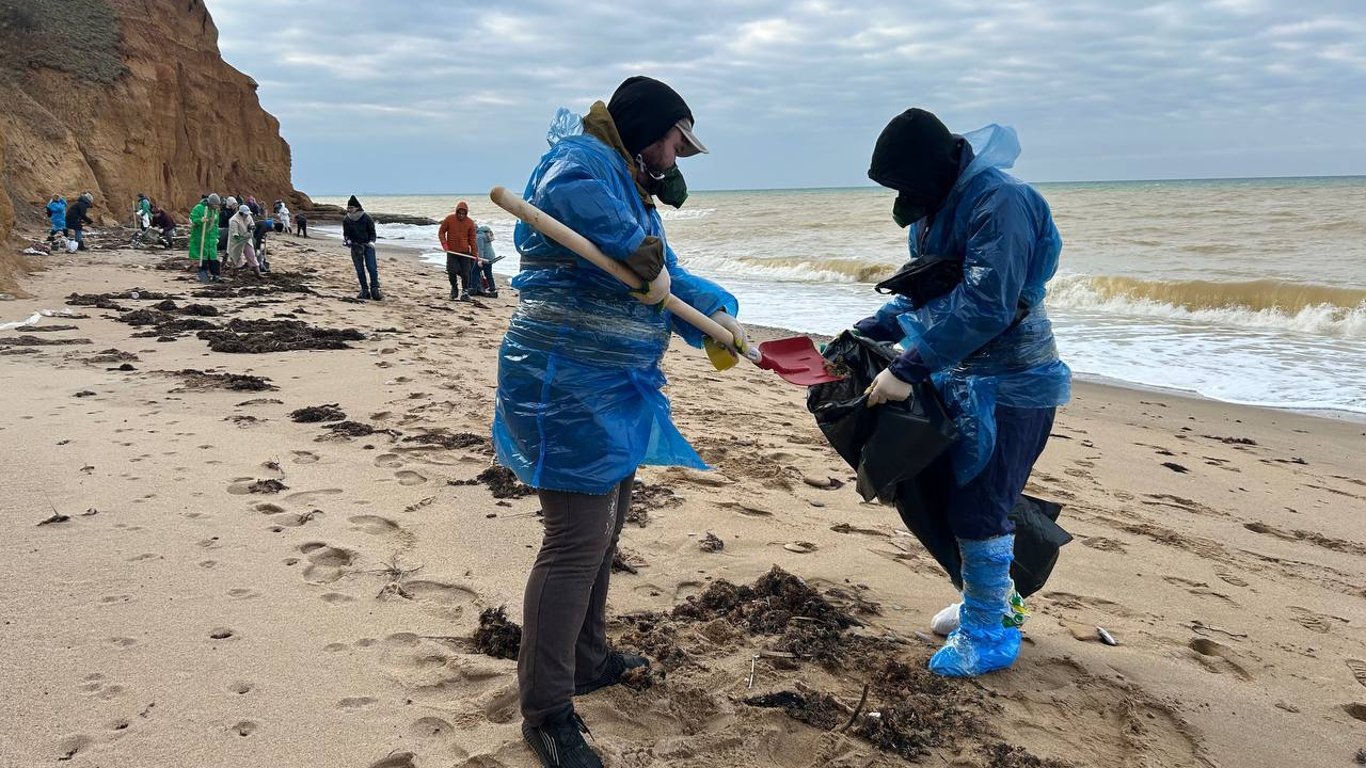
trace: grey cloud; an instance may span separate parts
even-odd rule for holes
[[[958,131],[995,121],[1016,125],[1025,151],[1018,170],[1029,179],[1068,179],[1366,172],[1366,150],[1339,145],[1366,116],[1366,9],[1353,0],[1307,0],[1293,4],[1245,0],[1190,0],[1125,4],[1094,0],[1010,0],[984,13],[979,2],[806,2],[662,0],[645,16],[604,0],[535,0],[496,6],[423,0],[402,3],[320,0],[275,1],[267,14],[227,0],[209,0],[227,59],[258,80],[264,105],[279,116],[295,151],[297,182],[313,192],[470,190],[522,180],[543,148],[546,124],[558,105],[582,110],[628,75],[643,72],[668,80],[690,101],[712,156],[687,162],[689,181],[699,189],[862,184],[872,139],[892,115],[913,104],[933,109]]]

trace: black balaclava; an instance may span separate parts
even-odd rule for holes
[[[347,207],[363,208],[355,195],[351,195],[347,203]]]
[[[898,191],[894,217],[902,227],[938,210],[942,206],[958,177],[963,139],[952,134],[934,114],[918,108],[912,108],[893,118],[881,133],[876,142],[868,174],[869,178],[879,184]]]
[[[680,95],[665,83],[645,76],[634,76],[622,82],[616,90],[608,103],[608,110],[628,153],[633,157],[662,137],[681,119],[694,120],[691,111]]]

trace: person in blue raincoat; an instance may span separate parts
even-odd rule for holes
[[[907,399],[913,381],[932,378],[960,432],[949,453],[952,474],[947,517],[962,554],[963,603],[949,610],[951,631],[945,644],[930,660],[930,670],[946,676],[974,676],[1010,666],[1017,657],[1026,610],[1010,579],[1014,536],[1009,514],[1049,436],[1056,409],[1070,398],[1070,370],[1059,358],[1044,303],[1045,287],[1058,267],[1062,241],[1043,196],[1006,172],[1021,151],[1014,129],[992,125],[961,137],[952,134],[932,113],[912,108],[891,121],[877,140],[868,176],[899,193],[893,207],[894,222],[909,229],[910,264],[922,278],[920,288],[907,291],[855,326],[855,331],[879,341],[900,342],[904,351],[870,386],[868,405]]]
[[[65,236],[67,231],[66,217],[67,211],[67,203],[64,197],[54,194],[46,206],[46,212],[50,220],[50,228],[48,240],[52,241],[59,235]]]
[[[597,101],[582,119],[562,108],[551,127],[549,151],[541,158],[526,187],[524,199],[587,238],[611,258],[624,262],[639,277],[644,303],[614,277],[520,222],[513,239],[520,256],[520,273],[511,281],[520,299],[500,350],[493,439],[498,461],[537,491],[544,513],[545,535],[526,587],[518,672],[524,738],[545,766],[599,766],[602,762],[584,741],[571,698],[617,683],[626,670],[648,664],[644,658],[611,650],[607,644],[605,607],[613,553],[630,500],[635,471],[642,464],[706,467],[672,422],[660,362],[674,332],[698,347],[703,336],[656,306],[671,293],[731,329],[743,349],[745,336],[735,319],[739,305],[730,292],[681,268],[666,236],[655,201],[681,207],[688,191],[675,159],[707,152],[693,133],[693,114],[682,98],[668,85],[642,76],[623,81],[607,105]]]

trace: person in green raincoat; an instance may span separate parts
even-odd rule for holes
[[[209,194],[190,211],[189,258],[198,265],[198,278],[200,282],[207,282],[217,277],[219,270],[217,244],[219,235],[218,224],[218,211],[221,206],[221,198],[216,194]]]

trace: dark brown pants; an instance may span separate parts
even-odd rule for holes
[[[544,538],[524,592],[523,633],[518,665],[521,712],[527,724],[538,726],[571,705],[575,687],[596,679],[602,672],[609,650],[606,633],[606,603],[612,563],[625,515],[630,508],[634,472],[608,494],[594,495],[538,490],[544,514]]]

